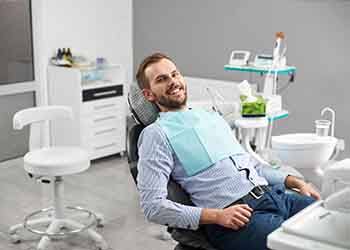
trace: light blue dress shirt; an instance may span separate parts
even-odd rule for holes
[[[140,196],[141,206],[147,219],[153,222],[174,227],[192,229],[198,229],[202,208],[223,208],[247,194],[257,185],[272,185],[284,183],[287,174],[281,172],[268,166],[261,165],[248,154],[235,154],[218,162],[211,167],[193,176],[188,176],[170,145],[165,133],[157,123],[153,123],[144,129],[141,134],[138,143],[139,152],[138,171],[137,179]],[[190,195],[191,199],[195,206],[189,206],[180,204],[167,199],[167,185],[170,177],[178,183]]]

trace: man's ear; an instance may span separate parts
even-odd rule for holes
[[[146,99],[147,100],[151,102],[154,102],[156,98],[155,97],[151,90],[146,88],[142,90],[142,92],[144,96]]]

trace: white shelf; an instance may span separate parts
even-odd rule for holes
[[[268,114],[264,117],[241,117],[236,120],[236,122],[235,122],[238,127],[247,128],[253,128],[266,127],[268,123],[269,122],[278,120],[283,119],[288,117],[289,113],[287,110],[283,110],[270,114]]]
[[[235,125],[240,128],[263,128],[268,126],[268,120],[266,117],[262,117],[248,118],[243,117],[241,118],[240,118],[235,121]]]

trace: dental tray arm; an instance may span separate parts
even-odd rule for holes
[[[324,207],[328,210],[342,212],[346,213],[350,213],[350,187],[348,187],[331,195],[324,201]]]

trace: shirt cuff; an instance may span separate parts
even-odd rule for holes
[[[190,206],[184,206],[183,213],[183,215],[180,221],[181,226],[186,229],[196,230],[199,226],[200,218],[202,210],[202,208]]]
[[[265,177],[267,180],[269,184],[269,185],[284,184],[286,179],[289,174],[283,171],[277,170],[279,169],[274,169],[270,167],[265,167]]]

